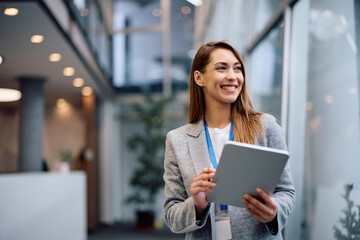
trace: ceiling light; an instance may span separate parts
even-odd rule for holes
[[[75,78],[73,81],[73,86],[76,87],[82,87],[84,84],[84,79],[82,78]]]
[[[64,67],[63,74],[65,76],[73,76],[75,73],[75,69],[71,67],[66,67],[65,69]]]
[[[202,0],[187,0],[187,1],[196,6],[198,6],[202,5]]]
[[[90,96],[93,92],[93,91],[91,87],[86,87],[82,88],[82,95],[85,96]]]
[[[43,42],[44,38],[42,35],[33,35],[30,40],[31,40],[32,43],[39,43]]]
[[[7,8],[4,10],[4,14],[10,16],[16,16],[18,13],[18,9],[16,8]]]
[[[4,60],[4,59],[1,55],[0,57],[0,64],[2,64]]]
[[[187,6],[183,6],[181,9],[181,12],[185,15],[187,15],[191,13],[191,8]]]
[[[19,100],[21,97],[21,92],[17,90],[4,88],[0,88],[0,102],[10,102]]]
[[[68,104],[67,103],[65,99],[61,98],[57,100],[56,105],[58,108],[62,108],[62,109],[67,107]]]
[[[49,61],[52,62],[59,62],[61,59],[61,54],[57,53],[53,53],[49,55]]]

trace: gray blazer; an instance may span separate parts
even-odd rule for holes
[[[194,203],[190,193],[190,187],[193,178],[197,176],[204,168],[212,167],[207,145],[203,122],[202,120],[194,124],[188,124],[177,129],[171,131],[167,134],[165,158],[164,162],[165,200],[163,205],[163,209],[165,216],[165,220],[170,229],[176,233],[186,233],[185,239],[211,239],[214,234],[214,206],[213,202],[204,214],[200,222],[196,220],[196,216]],[[277,206],[277,222],[274,224],[264,224],[259,222],[254,218],[243,208],[229,206],[231,228],[233,239],[282,239],[281,231],[284,227],[288,217],[295,205],[295,191],[290,173],[290,167],[288,162],[283,172],[273,195],[273,199]],[[261,120],[263,127],[263,136],[260,141],[257,136],[255,143],[257,145],[286,150],[286,145],[281,127],[276,122],[274,117],[267,114],[263,114]]]

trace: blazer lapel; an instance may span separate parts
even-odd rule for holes
[[[187,142],[191,158],[197,175],[201,172],[203,168],[211,168],[212,166],[210,160],[210,156],[208,150],[206,139],[205,130],[203,120],[201,120],[197,123],[189,125],[192,126],[187,130],[188,140]]]

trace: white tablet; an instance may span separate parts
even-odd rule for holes
[[[249,194],[258,198],[259,196],[256,192],[256,188],[258,187],[269,193],[273,193],[278,183],[289,156],[288,152],[281,150],[236,142],[228,141],[225,145],[218,165],[214,179],[217,185],[208,195],[207,201],[241,207],[247,207],[242,201],[244,194]]]

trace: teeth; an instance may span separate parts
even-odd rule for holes
[[[235,90],[236,87],[234,86],[223,86],[222,88],[226,90]]]

